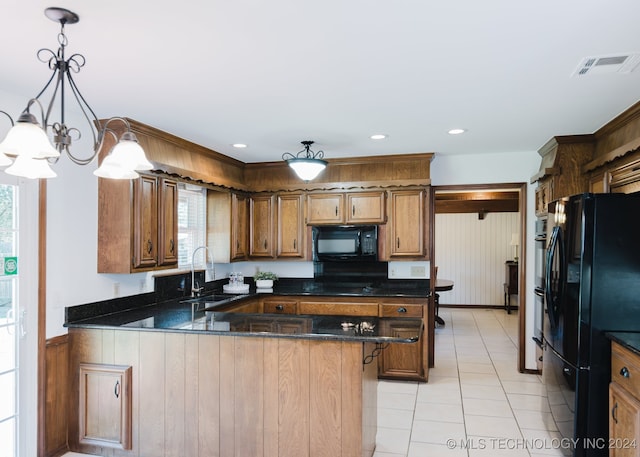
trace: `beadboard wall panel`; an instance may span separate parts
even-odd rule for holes
[[[511,244],[512,234],[520,234],[519,213],[512,212],[508,213],[488,213],[482,221],[476,213],[454,214],[435,214],[435,261],[438,268],[438,277],[454,280],[454,290],[440,293],[440,305],[464,305],[495,306],[503,304],[503,285],[505,281],[505,261],[514,259],[515,249]]]

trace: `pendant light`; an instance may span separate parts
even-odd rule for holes
[[[85,63],[85,57],[81,54],[75,53],[65,60],[65,49],[68,43],[64,25],[78,23],[79,15],[63,8],[52,7],[45,9],[45,16],[61,25],[61,30],[58,36],[59,46],[57,52],[46,48],[40,49],[37,53],[38,59],[47,65],[53,72],[44,87],[35,98],[31,99],[15,123],[6,112],[0,111],[8,116],[13,126],[0,146],[0,166],[9,165],[13,156],[16,160],[5,172],[29,178],[47,178],[57,176],[49,166],[50,161],[55,163],[63,152],[77,165],[87,165],[95,160],[103,144],[106,135],[115,136],[116,142],[108,157],[107,166],[111,173],[96,170],[96,175],[106,177],[110,175],[131,179],[138,176],[136,170],[148,170],[152,168],[125,118],[111,118],[98,129],[99,123],[93,110],[88,104],[74,81],[72,73],[78,73]],[[87,157],[78,157],[71,152],[72,139],[79,139],[81,135],[79,129],[65,125],[65,98],[66,89],[70,90],[84,117],[93,138],[93,149]],[[119,136],[107,126],[112,121],[123,122],[128,130]],[[40,100],[49,89],[53,93],[44,110]],[[51,117],[54,106],[60,106],[60,121],[54,121]],[[30,111],[32,107],[38,107],[41,115],[41,124]],[[53,137],[53,146],[47,135],[50,131]]]
[[[283,154],[282,159],[286,161],[289,166],[295,171],[298,177],[306,182],[313,180],[326,168],[327,162],[323,160],[324,152],[322,151],[312,152],[310,148],[314,141],[302,141],[304,149],[295,154],[296,155],[287,152]]]

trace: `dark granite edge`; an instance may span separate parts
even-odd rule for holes
[[[118,330],[131,331],[156,332],[167,333],[178,333],[201,334],[223,336],[230,336],[295,339],[333,341],[384,343],[412,344],[420,341],[420,337],[412,338],[391,337],[383,336],[368,336],[364,335],[354,336],[346,336],[327,334],[311,334],[307,333],[297,334],[254,332],[221,331],[206,329],[151,328],[127,327],[123,326],[117,327],[107,325],[89,324],[69,324],[67,328],[112,330],[116,327]]]
[[[637,355],[640,355],[640,332],[605,332],[605,336],[612,341],[614,341]]]

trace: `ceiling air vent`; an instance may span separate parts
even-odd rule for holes
[[[640,54],[623,54],[621,55],[593,56],[582,59],[572,76],[579,76],[595,74],[602,74],[619,73],[623,74],[630,73],[637,67],[640,62]]]

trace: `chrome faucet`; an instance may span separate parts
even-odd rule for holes
[[[195,258],[196,254],[199,250],[204,249],[205,251],[205,273],[206,275],[207,261],[208,259],[207,254],[209,254],[209,248],[205,245],[195,248],[192,254],[191,273],[191,296],[194,297],[198,296],[204,287],[195,287]],[[213,257],[211,260],[213,271],[213,279],[215,279],[215,268],[213,264]]]

